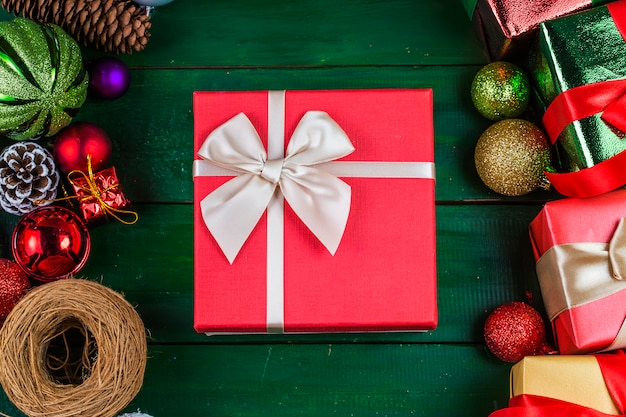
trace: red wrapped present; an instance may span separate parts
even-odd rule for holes
[[[462,0],[465,8],[482,43],[487,57],[490,61],[505,60],[513,60],[524,57],[536,36],[538,27],[540,23],[606,3],[611,0]]]
[[[436,292],[432,90],[336,90],[320,91],[195,92],[194,103],[194,327],[198,332],[215,333],[383,331],[435,329],[437,321]]]
[[[68,175],[68,180],[72,187],[79,204],[79,209],[82,216],[85,221],[90,224],[105,220],[110,216],[125,224],[131,224],[136,222],[138,217],[136,213],[130,210],[130,202],[124,194],[118,179],[116,171],[114,167],[110,167],[93,174],[89,160],[87,173],[77,170],[71,171]]]
[[[536,268],[544,304],[551,323],[558,350],[563,354],[585,353],[626,348],[626,332],[625,327],[626,310],[626,222],[623,218],[626,214],[626,190],[622,189],[610,193],[588,198],[568,198],[547,203],[530,225],[530,235],[537,264]]]
[[[626,411],[626,355],[622,349],[614,352],[590,355],[570,355],[536,356],[528,357],[513,366],[511,370],[511,396],[508,407],[492,412],[489,417],[603,417],[615,415],[624,415]]]

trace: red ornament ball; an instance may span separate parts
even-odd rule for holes
[[[104,168],[107,164],[111,155],[111,151],[112,145],[109,137],[104,130],[95,124],[88,122],[74,122],[60,131],[55,140],[53,147],[53,152],[58,167],[62,172],[67,173],[73,170],[87,171],[87,155],[91,156],[92,171],[96,172]]]
[[[26,293],[30,287],[30,282],[25,272],[14,262],[10,260],[0,258],[0,325],[6,318],[16,304]]]
[[[484,337],[488,348],[498,358],[506,362],[518,362],[526,356],[539,354],[547,346],[545,325],[541,316],[536,309],[524,302],[510,302],[497,307],[487,318],[484,325]]]
[[[87,227],[75,213],[65,208],[57,206],[45,206],[31,212],[21,218],[13,231],[12,240],[12,251],[16,262],[30,277],[40,281],[47,282],[67,277],[76,273],[83,267],[87,260],[90,250],[90,237]]]

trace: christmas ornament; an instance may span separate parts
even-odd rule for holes
[[[0,157],[0,206],[7,212],[18,215],[30,212],[37,207],[49,204],[56,198],[59,181],[59,175],[56,169],[53,157],[46,149],[33,142],[18,142],[4,149]]]
[[[68,181],[72,187],[75,193],[75,197],[79,202],[79,211],[86,223],[90,224],[107,219],[113,218],[124,224],[134,224],[138,219],[138,214],[130,209],[130,201],[125,197],[118,179],[115,167],[110,167],[95,173],[91,169],[90,158],[88,155],[88,167],[86,172],[76,170],[72,171],[68,174]]]
[[[488,119],[496,121],[521,115],[527,108],[530,96],[530,83],[522,69],[511,63],[496,61],[485,66],[478,71],[471,84],[471,98],[477,110]]]
[[[88,80],[82,64],[82,58],[79,45],[57,25],[41,25],[24,18],[16,18],[12,20],[0,22],[0,37],[3,41],[0,47],[0,133],[14,140],[22,140],[54,135],[63,127],[70,123],[73,116],[81,106],[86,98]]]
[[[547,189],[549,185],[545,175],[545,171],[551,169],[551,152],[545,135],[539,128],[530,122],[519,119],[507,119],[495,123],[484,131],[478,140],[474,155],[476,169],[482,181],[492,190],[500,194],[511,196],[521,196],[541,187]]]
[[[138,413],[127,413],[117,416],[120,417],[153,417],[149,415],[144,413],[136,412]]]
[[[540,314],[529,304],[522,302],[510,302],[495,308],[488,316],[484,324],[484,337],[488,348],[498,358],[506,362],[517,362],[526,356],[549,353],[554,350],[547,344],[545,324]]]
[[[29,280],[24,271],[13,261],[6,259],[0,259],[0,324],[2,324],[10,312],[16,304],[26,293],[30,286]]]
[[[55,140],[53,147],[53,154],[60,170],[64,173],[68,173],[74,170],[87,171],[87,156],[90,155],[92,169],[96,171],[106,166],[111,155],[111,143],[110,139],[104,130],[94,123],[86,122],[74,122],[59,132]]]
[[[16,263],[31,277],[40,281],[47,282],[63,278],[76,273],[82,268],[87,260],[90,250],[90,236],[87,228],[80,218],[73,212],[62,207],[54,206],[48,206],[34,210],[20,219],[12,234],[12,250]]]
[[[123,53],[130,53],[142,50],[147,43],[150,35],[149,30],[151,26],[150,17],[142,8],[131,0],[66,0],[62,1],[50,0],[1,0],[2,7],[8,11],[36,21],[57,24],[65,30],[78,41],[86,45],[91,45],[106,52]]]
[[[9,315],[0,331],[0,383],[9,400],[27,416],[62,417],[73,416],[114,417],[129,404],[141,389],[147,360],[146,330],[140,317],[131,304],[118,293],[98,283],[82,279],[67,278],[36,287],[24,296]],[[51,376],[62,375],[59,379]]]
[[[89,65],[88,69],[89,77],[89,92],[97,97],[105,99],[115,99],[121,97],[128,89],[130,85],[130,71],[123,61],[115,57],[102,57]]]

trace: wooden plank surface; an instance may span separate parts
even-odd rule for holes
[[[477,138],[490,123],[474,112],[469,95],[470,80],[485,61],[460,0],[341,0],[263,2],[256,0],[178,0],[157,9],[152,18],[152,36],[144,52],[120,56],[132,70],[132,86],[125,96],[113,101],[87,100],[76,119],[91,121],[105,128],[113,140],[112,164],[116,166],[123,188],[141,217],[137,225],[108,224],[92,228],[92,255],[81,274],[123,292],[140,313],[151,336],[148,367],[142,391],[125,411],[140,410],[154,416],[401,416],[485,415],[507,402],[509,365],[496,360],[483,345],[482,326],[488,311],[504,302],[524,299],[526,291],[536,291],[534,265],[527,234],[528,223],[554,194],[542,190],[520,198],[503,198],[484,187],[474,170],[473,151]],[[191,161],[193,125],[191,97],[193,91],[289,89],[394,88],[433,88],[435,100],[435,159],[437,167],[437,232],[439,327],[433,332],[415,333],[210,337],[194,333],[192,326],[193,238]],[[10,257],[10,235],[18,217],[2,213],[0,217],[0,257]],[[22,415],[1,395],[0,410],[14,417]],[[86,62],[103,54],[89,47],[83,47]]]

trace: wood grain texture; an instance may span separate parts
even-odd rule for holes
[[[400,416],[483,415],[507,403],[509,365],[496,360],[484,346],[482,331],[483,320],[494,307],[510,300],[523,300],[529,290],[540,305],[527,227],[544,202],[557,197],[554,193],[538,191],[524,197],[501,197],[485,187],[476,174],[472,154],[477,139],[491,122],[481,117],[472,106],[468,87],[485,60],[460,0],[355,0],[283,1],[278,5],[256,0],[177,0],[155,11],[149,44],[144,51],[119,57],[131,67],[131,90],[115,101],[99,101],[90,96],[75,119],[95,122],[106,130],[114,143],[111,164],[116,166],[124,191],[141,217],[132,227],[113,222],[91,228],[92,253],[80,276],[97,280],[124,294],[142,316],[150,337],[148,366],[143,389],[125,412],[143,411],[153,416]],[[193,181],[191,175],[193,129],[192,92],[282,89],[363,89],[368,88],[432,88],[434,92],[439,326],[433,332],[380,334],[204,336],[193,331],[193,256],[202,256],[193,252]],[[11,233],[18,217],[3,213],[0,217],[0,257],[11,257]],[[22,416],[0,392],[0,411],[15,417]],[[87,46],[83,48],[85,64],[104,54]],[[7,12],[0,12],[0,21],[12,18]],[[41,143],[52,147],[52,140],[41,139]],[[0,138],[0,148],[12,143]]]

